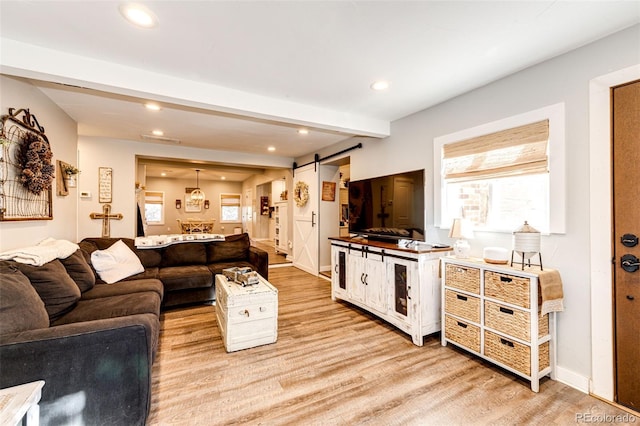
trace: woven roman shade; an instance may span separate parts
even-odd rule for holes
[[[443,145],[443,177],[450,182],[456,182],[531,174],[548,173],[548,159],[549,119],[473,138]]]

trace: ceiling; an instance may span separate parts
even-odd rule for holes
[[[254,154],[267,160],[274,156],[293,159],[320,150],[355,135],[379,138],[388,136],[391,122],[459,95],[640,22],[640,1],[193,1],[152,1],[142,2],[158,17],[158,25],[151,29],[137,28],[122,18],[116,1],[81,2],[73,1],[0,1],[1,73],[30,80],[77,122],[80,136],[112,138]],[[374,91],[369,86],[381,78],[391,84],[387,91]],[[141,105],[151,99],[163,106],[159,112],[150,112]],[[163,140],[147,138],[155,128],[164,131]],[[310,130],[305,136],[297,132],[301,127]]]

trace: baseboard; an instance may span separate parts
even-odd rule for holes
[[[558,366],[556,366],[556,380],[586,394],[590,393],[589,392],[589,385],[590,379],[587,377],[578,374],[574,372]]]
[[[279,264],[273,264],[269,265],[269,269],[277,268],[290,267],[294,265],[291,263],[281,263]]]

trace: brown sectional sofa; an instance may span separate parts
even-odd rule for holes
[[[235,266],[249,266],[268,279],[268,254],[250,245],[248,234],[228,236],[225,241],[192,242],[176,244],[162,248],[136,249],[132,238],[87,238],[79,243],[80,249],[66,259],[56,259],[41,266],[32,266],[10,261],[0,261],[0,389],[37,380],[45,380],[40,407],[40,417],[43,424],[145,425],[148,416],[151,398],[151,368],[158,346],[161,308],[215,300],[214,276],[225,268]],[[92,251],[106,249],[121,239],[137,255],[145,269],[142,273],[127,278],[114,284],[106,284],[99,278],[90,261]]]
[[[132,238],[85,238],[79,244],[81,249],[89,256],[95,250],[104,250],[120,239],[137,255],[145,269],[143,273],[126,278],[126,280],[137,280],[143,278],[155,278],[162,282],[164,289],[164,297],[162,305],[164,308],[194,303],[211,302],[215,300],[215,274],[222,273],[223,269],[231,267],[250,267],[268,280],[268,253],[251,245],[248,234],[243,234],[226,236],[225,241],[193,241],[177,243],[159,248],[136,248]],[[96,274],[97,282],[102,282]]]

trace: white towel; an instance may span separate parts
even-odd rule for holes
[[[63,259],[68,257],[80,248],[78,245],[66,240],[58,240],[51,238],[47,238],[36,245],[27,247],[10,250],[0,253],[0,260],[13,260],[17,262],[37,266],[41,266],[57,258]]]

